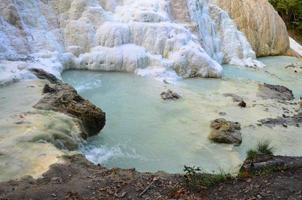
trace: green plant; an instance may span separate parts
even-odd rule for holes
[[[260,142],[258,143],[257,148],[258,153],[260,153],[266,155],[273,155],[273,147],[271,147],[270,142],[266,140],[267,141]]]
[[[256,159],[258,155],[273,155],[273,147],[271,146],[269,141],[267,140],[259,142],[258,142],[256,150],[252,149],[248,150],[247,153],[247,158],[248,160],[252,160]]]
[[[251,150],[253,149],[247,151],[247,159],[249,160],[253,160],[257,157],[258,153],[256,150]]]
[[[278,12],[285,22],[289,28],[293,29],[297,29],[301,34],[302,32],[302,5],[301,0],[269,0],[269,1],[274,7]]]
[[[232,176],[229,174],[222,172],[224,171],[219,172],[221,173],[215,174],[202,173],[202,170],[198,167],[192,166],[194,167],[184,166],[185,178],[185,184],[188,189],[194,191],[198,191],[202,189],[207,188],[219,183],[223,182],[227,180],[232,179]]]

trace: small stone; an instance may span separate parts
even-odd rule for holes
[[[286,125],[285,123],[281,125],[286,128],[288,127],[287,124]]]
[[[177,100],[181,98],[181,96],[174,92],[170,90],[165,91],[167,92],[162,92],[160,95],[163,100]]]
[[[246,108],[247,105],[245,101],[242,100],[238,105],[243,108]]]
[[[54,193],[52,193],[51,195],[52,197],[56,197],[58,196]]]

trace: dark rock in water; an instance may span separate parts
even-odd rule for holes
[[[243,98],[238,95],[231,93],[224,93],[223,95],[226,97],[231,97],[232,98],[234,102],[239,102],[243,101]]]
[[[283,125],[282,123],[283,127],[287,128],[288,127],[287,124],[284,123]]]
[[[276,85],[272,85],[264,83],[259,85],[259,90],[257,95],[262,98],[265,99],[275,99],[285,101],[289,101],[294,99],[294,96],[292,91],[286,87],[284,86]]]
[[[239,106],[243,108],[246,108],[247,105],[245,101],[242,100],[238,105]]]
[[[302,111],[301,111],[296,114],[292,116],[284,116],[276,118],[270,118],[259,120],[260,123],[269,127],[280,126],[286,127],[285,128],[289,126],[293,126],[300,127],[300,124],[302,124]]]
[[[234,144],[238,145],[241,144],[242,141],[241,132],[240,133],[241,128],[240,124],[237,122],[233,122],[225,120],[227,119],[219,118],[221,119],[217,119],[211,122],[211,125],[212,131],[209,136],[209,139],[215,142],[220,143]]]
[[[87,100],[83,99],[77,92],[75,89],[59,80],[53,75],[48,73],[43,70],[39,69],[32,69],[31,71],[39,78],[48,80],[52,85],[45,86],[43,92],[47,92],[43,97],[34,107],[38,109],[49,110],[53,110],[59,112],[65,113],[77,118],[80,119],[82,127],[83,132],[82,137],[85,138],[98,134],[105,125],[105,113],[99,108],[95,106]]]
[[[165,100],[177,100],[181,98],[182,97],[178,94],[170,90],[165,91],[167,92],[163,92],[160,94],[162,99]]]

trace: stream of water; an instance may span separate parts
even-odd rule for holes
[[[263,69],[253,69],[228,65],[224,66],[224,75],[222,79],[195,79],[179,80],[170,85],[149,77],[143,77],[128,73],[117,73],[71,70],[63,73],[63,80],[75,87],[81,95],[103,109],[107,115],[106,125],[99,135],[89,139],[82,149],[87,158],[95,163],[100,163],[108,167],[135,168],[140,171],[154,171],[181,172],[184,165],[199,166],[208,172],[223,170],[229,172],[236,172],[244,159],[247,150],[255,146],[260,140],[269,139],[275,148],[275,153],[285,155],[302,155],[302,144],[301,129],[296,127],[281,128],[254,127],[258,120],[268,117],[275,117],[281,115],[280,107],[272,100],[262,100],[256,96],[258,83],[282,84],[293,90],[296,98],[302,96],[302,83],[301,74],[284,68],[287,64],[299,62],[296,58],[282,57],[268,57],[260,60],[268,66]],[[211,131],[209,125],[211,120],[222,117],[220,113],[225,113],[224,118],[242,123],[243,143],[239,146],[216,144],[208,140],[208,135]],[[223,93],[232,93],[242,96],[249,106],[245,109],[240,108],[230,98],[224,97]],[[165,101],[160,98],[160,93],[170,89],[183,96],[179,101]]]

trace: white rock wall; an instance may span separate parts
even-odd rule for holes
[[[237,28],[226,12],[205,0],[145,0],[6,0],[1,0],[0,5],[0,70],[9,71],[11,65],[16,66],[11,74],[4,77],[20,78],[19,71],[24,71],[28,67],[41,67],[58,75],[66,68],[74,68],[113,71],[120,71],[135,72],[146,69],[145,72],[159,69],[163,71],[174,71],[181,77],[220,77],[222,72],[221,63],[230,63],[251,66],[263,66],[255,58],[255,54],[243,34]]]

